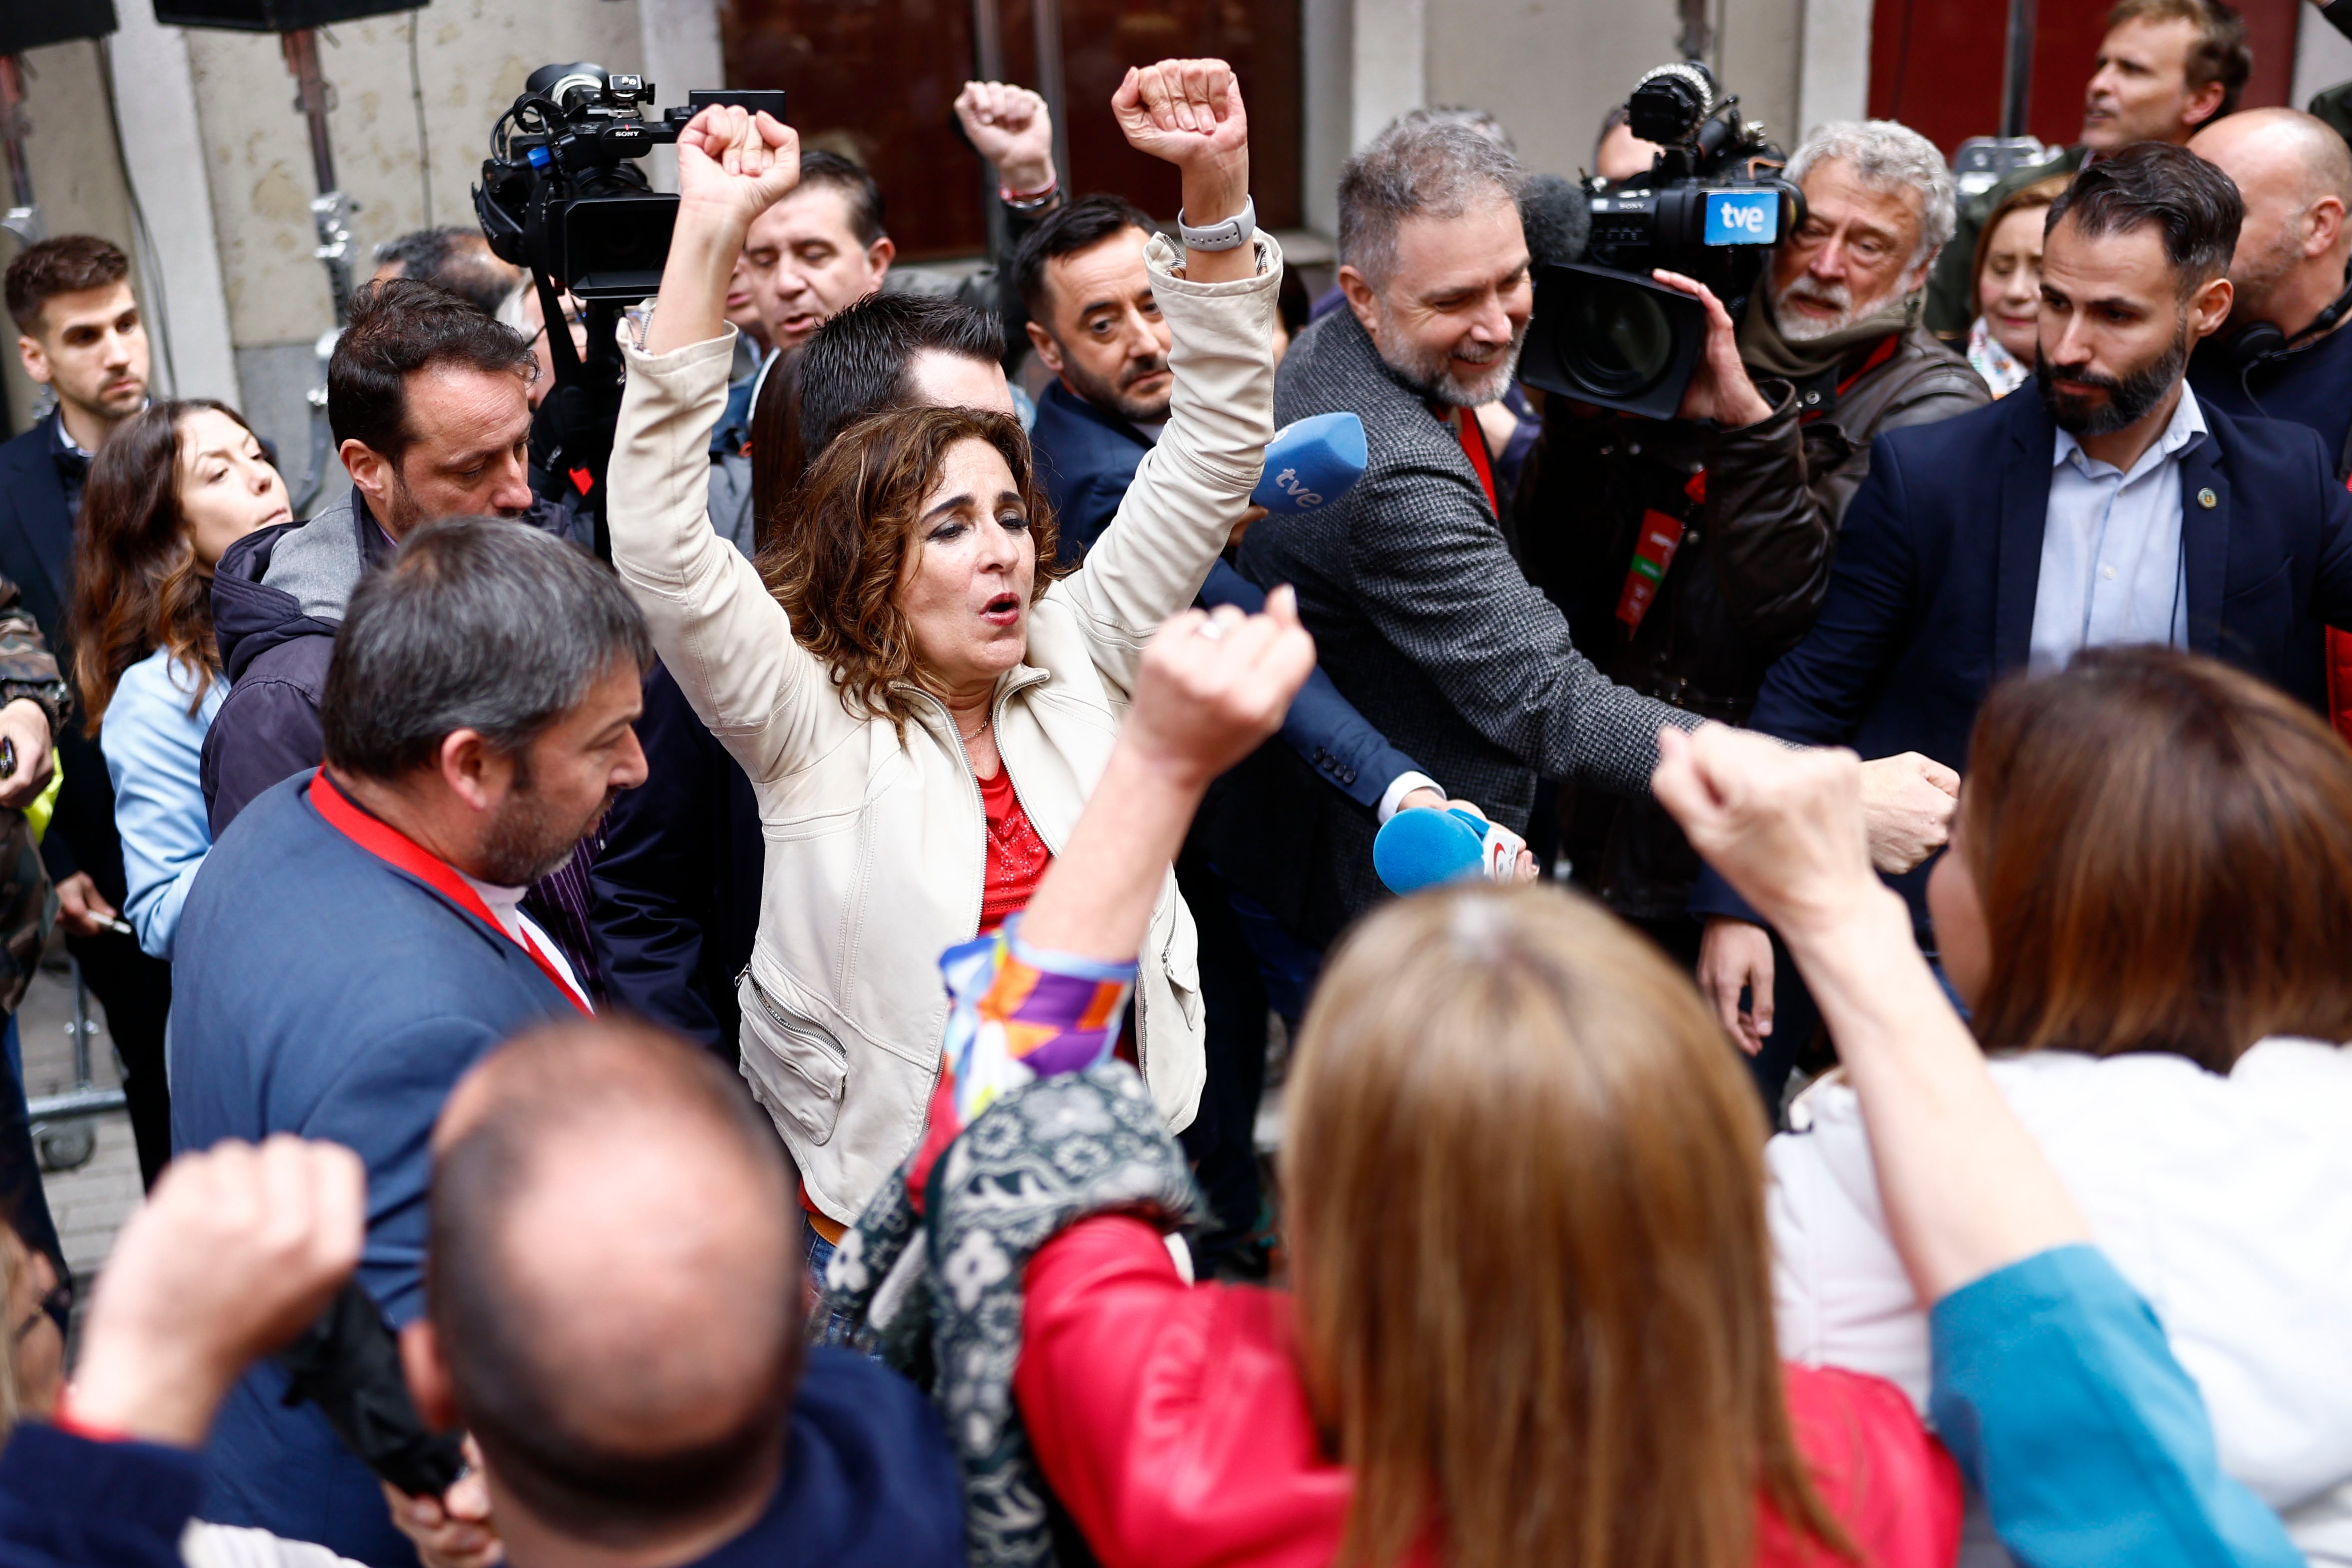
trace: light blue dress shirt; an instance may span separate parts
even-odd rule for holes
[[[147,953],[168,961],[184,899],[212,845],[199,769],[203,740],[230,688],[222,676],[196,677],[160,648],[125,672],[103,716],[100,742],[114,789],[127,889],[124,914]],[[199,678],[210,681],[194,715],[189,711]]]
[[[2036,670],[2056,669],[2083,647],[2124,644],[2187,645],[2187,607],[2181,542],[2182,500],[2179,469],[2181,458],[2209,435],[2195,393],[2184,382],[2174,414],[2162,434],[2126,472],[2088,456],[2071,433],[2057,431],[2031,638],[2030,665]]]

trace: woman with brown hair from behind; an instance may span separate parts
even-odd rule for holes
[[[1948,1564],[1958,1546],[1958,1474],[1894,1387],[1868,1375],[1782,1364],[1774,1347],[1762,1153],[1767,1131],[1750,1084],[1694,989],[1648,942],[1592,904],[1542,888],[1436,891],[1388,906],[1345,942],[1320,981],[1287,1085],[1282,1163],[1294,1290],[1183,1288],[1150,1225],[1118,1215],[1085,1220],[1051,1241],[1027,1268],[1017,1392],[1041,1468],[1103,1562],[1488,1568],[1742,1568],[1750,1563]]]
[[[1531,890],[1450,894],[1402,903],[1353,935],[1318,988],[1286,1098],[1290,1120],[1283,1154],[1301,1353],[1311,1405],[1356,1477],[1343,1562],[1368,1564],[1404,1562],[1438,1518],[1448,1568],[1516,1563],[1698,1565],[1832,1559],[1883,1563],[1949,1560],[1955,1492],[1948,1464],[1876,1379],[1780,1364],[1772,1338],[1761,1153],[1765,1131],[1752,1089],[1695,991],[1648,942],[1591,903]]]
[[[2210,1405],[2225,1470],[2280,1513],[2312,1561],[2352,1562],[2352,752],[2315,715],[2263,683],[2216,662],[2158,647],[2086,651],[2062,672],[2016,679],[1998,689],[1980,712],[1951,846],[1933,872],[1928,896],[1943,962],[2010,1105],[2049,1158],[2122,1274],[2156,1306],[2179,1357]],[[1780,1351],[1793,1359],[1848,1366],[1894,1379],[1924,1403],[1929,1376],[1927,1323],[1895,1256],[1853,1092],[1833,1081],[1809,1092],[1769,1152]]]

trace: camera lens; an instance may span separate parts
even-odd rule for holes
[[[1595,391],[1615,396],[1633,395],[1654,385],[1667,373],[1675,355],[1672,325],[1657,295],[1633,283],[1588,278],[1570,300],[1559,340],[1571,374]]]

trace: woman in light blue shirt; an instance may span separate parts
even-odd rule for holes
[[[124,911],[145,952],[168,961],[182,905],[211,844],[199,768],[203,738],[228,689],[213,631],[209,595],[215,568],[225,550],[250,531],[291,519],[286,486],[250,427],[226,405],[202,399],[157,402],[118,431],[92,464],[77,531],[73,615],[74,672],[85,723],[100,741],[113,785],[128,892]]]

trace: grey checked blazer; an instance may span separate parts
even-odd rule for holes
[[[1473,800],[1496,820],[1524,830],[1539,775],[1646,795],[1661,724],[1694,729],[1700,719],[1612,684],[1574,647],[1563,615],[1523,576],[1453,431],[1387,369],[1360,323],[1344,308],[1310,325],[1294,343],[1276,374],[1276,425],[1336,410],[1354,411],[1366,426],[1368,470],[1342,500],[1315,512],[1268,516],[1248,531],[1241,555],[1244,572],[1263,584],[1294,584],[1323,669],[1362,714],[1456,796]],[[1297,868],[1301,877],[1337,876],[1349,911],[1358,913],[1381,896],[1370,861],[1373,816],[1339,799],[1321,803],[1324,833],[1295,839],[1337,863]]]

